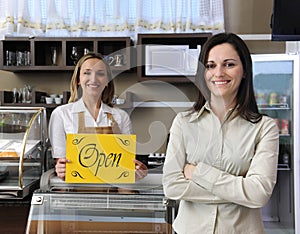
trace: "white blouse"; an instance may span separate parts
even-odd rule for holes
[[[222,233],[231,234],[263,234],[264,230],[260,208],[264,206],[270,197],[276,182],[279,141],[278,128],[274,120],[264,115],[261,121],[255,124],[245,120],[239,116],[233,118],[232,111],[229,112],[225,121],[221,124],[217,117],[210,109],[207,104],[197,113],[190,114],[186,113],[179,113],[174,120],[170,132],[170,139],[167,150],[163,171],[163,181],[164,191],[167,197],[176,200],[180,200],[179,211],[173,226],[177,234],[197,234],[201,233],[210,234]],[[184,178],[183,169],[186,163],[197,165],[190,181]]]
[[[66,153],[66,134],[71,133],[78,133],[78,112],[84,112],[85,124],[86,127],[98,127],[111,126],[111,122],[107,117],[106,113],[111,113],[115,121],[117,122],[122,134],[132,134],[133,132],[131,121],[129,116],[124,110],[114,107],[113,108],[101,102],[101,106],[96,122],[87,109],[82,99],[79,99],[78,101],[60,106],[54,109],[51,115],[49,123],[49,136],[50,142],[52,146],[52,154],[53,158],[61,158],[65,157]]]

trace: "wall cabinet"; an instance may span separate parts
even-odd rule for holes
[[[202,46],[212,34],[210,33],[183,33],[177,34],[171,33],[169,34],[138,34],[137,49],[137,73],[139,81],[154,80],[159,80],[169,82],[193,82],[195,78],[195,73],[197,69],[198,61],[198,57]],[[192,62],[194,66],[190,66]]]
[[[73,70],[77,60],[87,51],[99,52],[104,55],[111,65],[112,71],[122,71],[129,70],[131,66],[131,49],[132,42],[130,37],[88,37],[68,38],[46,37],[29,38],[23,37],[6,37],[5,40],[0,41],[0,69],[14,72],[33,71],[71,71]],[[119,61],[116,62],[117,55]]]

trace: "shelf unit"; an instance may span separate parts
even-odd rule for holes
[[[32,99],[31,103],[23,103],[19,102],[17,103],[13,103],[13,92],[11,91],[0,91],[0,106],[9,106],[13,107],[17,106],[28,107],[37,107],[54,108],[58,106],[58,104],[45,104],[47,103],[41,101],[43,96],[47,96],[47,93],[45,92],[37,91],[33,91],[32,94]],[[60,104],[67,104],[70,96],[70,92],[68,91],[64,91],[63,94],[62,103]]]
[[[35,38],[19,37],[6,37],[5,40],[0,40],[0,56],[0,69],[13,72],[36,71],[73,71],[75,66],[74,62],[71,58],[72,49],[76,46],[78,57],[83,55],[85,50],[101,53],[104,56],[113,56],[117,54],[122,54],[123,58],[121,66],[111,66],[112,71],[125,71],[131,69],[131,51],[132,41],[130,37],[81,37],[75,38],[39,37]],[[13,53],[17,53],[20,52],[22,56],[26,58],[25,61],[18,64],[16,60],[16,55]],[[54,47],[56,51],[56,63],[52,65],[51,51]]]
[[[17,103],[13,103],[13,92],[11,91],[0,91],[0,106],[9,106],[14,107],[18,106],[25,107],[43,107],[47,108],[52,109],[60,105],[67,104],[69,100],[70,96],[70,91],[63,91],[63,95],[62,102],[61,104],[47,104],[44,102],[42,97],[45,97],[49,95],[45,92],[39,91],[33,91],[32,94],[32,99],[31,103],[23,103],[19,102]],[[114,105],[119,108],[125,109],[129,109],[134,107],[133,104],[133,93],[127,91],[124,98],[126,103],[118,105]]]
[[[187,45],[191,49],[196,49],[198,45],[202,46],[212,35],[211,33],[183,33],[177,34],[172,33],[168,34],[138,34],[137,47],[137,62],[138,60],[137,69],[137,74],[139,82],[140,81],[153,80],[158,80],[162,81],[175,83],[186,82],[193,82],[196,76],[183,76],[179,75],[173,76],[152,76],[146,75],[145,68],[146,59],[145,45],[164,45],[168,46],[175,45]]]

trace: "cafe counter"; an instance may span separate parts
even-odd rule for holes
[[[124,233],[158,233],[162,234],[173,233],[171,225],[175,215],[175,202],[165,198],[163,193],[161,180],[162,174],[154,173],[150,173],[144,178],[133,184],[117,184],[113,185],[103,184],[68,184],[56,176],[53,168],[42,175],[40,189],[33,193],[26,233]]]

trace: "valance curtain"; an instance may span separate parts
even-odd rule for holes
[[[224,30],[224,23],[223,0],[115,0],[8,0],[0,0],[0,36],[2,39],[5,35],[16,36],[105,36],[129,36],[134,37],[138,33],[170,33],[193,32],[211,32]]]

